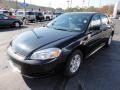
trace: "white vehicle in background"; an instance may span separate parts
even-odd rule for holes
[[[5,10],[0,10],[0,14],[3,14],[7,16],[9,15],[9,11]]]
[[[49,12],[43,12],[44,17],[45,18],[43,19],[48,21],[53,19],[54,17],[53,16],[53,12],[47,11]]]
[[[113,18],[120,19],[120,1],[116,2],[113,13]]]
[[[35,12],[31,11],[17,11],[16,14],[16,18],[23,21],[24,20],[26,19],[27,20],[31,22],[32,22],[36,21],[36,17]],[[26,18],[25,19],[25,17],[26,17]]]

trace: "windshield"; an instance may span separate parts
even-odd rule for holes
[[[76,13],[74,14],[65,14],[61,15],[48,24],[47,27],[57,29],[55,30],[60,30],[75,31],[82,31],[85,27],[89,21],[91,15],[85,14],[79,14],[81,13],[77,14]]]

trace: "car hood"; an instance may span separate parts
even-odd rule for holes
[[[44,46],[57,41],[63,39],[73,36],[77,35],[79,33],[77,32],[72,32],[64,31],[56,30],[44,27],[42,28],[40,28],[25,32],[18,36],[12,41],[12,49],[13,47],[15,51],[20,54],[26,56],[34,50],[38,49]]]

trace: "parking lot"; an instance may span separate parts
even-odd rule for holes
[[[120,30],[119,32],[120,25],[120,21],[118,20],[113,20],[115,24],[116,29],[112,44],[110,48],[104,48],[94,55],[88,59],[83,63],[80,71],[78,75],[70,79],[68,79],[60,75],[58,75],[46,78],[40,78],[32,79],[23,77],[18,73],[17,72],[13,72],[10,66],[9,65],[6,50],[7,52],[7,46],[8,46],[10,41],[17,35],[28,30],[42,26],[49,22],[47,22],[35,23],[37,24],[32,23],[28,25],[26,25],[18,29],[14,28],[1,28],[0,31],[0,90],[120,90],[120,85],[119,87],[120,81],[120,77],[119,79],[120,73],[120,47]]]

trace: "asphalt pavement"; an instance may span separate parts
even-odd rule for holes
[[[8,46],[10,41],[17,35],[28,30],[30,30],[34,28],[37,28],[47,23],[45,22],[40,23],[27,25],[18,29],[14,28],[1,28],[0,31],[0,90],[120,90],[120,54],[120,21],[118,20],[113,20],[116,26],[115,34],[110,48],[104,48],[102,49],[84,62],[81,67],[80,72],[74,77],[70,79],[64,77],[60,75],[53,76],[46,78],[39,78],[33,79],[22,77],[19,73],[15,72],[13,72],[11,67],[9,66],[7,54],[7,46]]]

